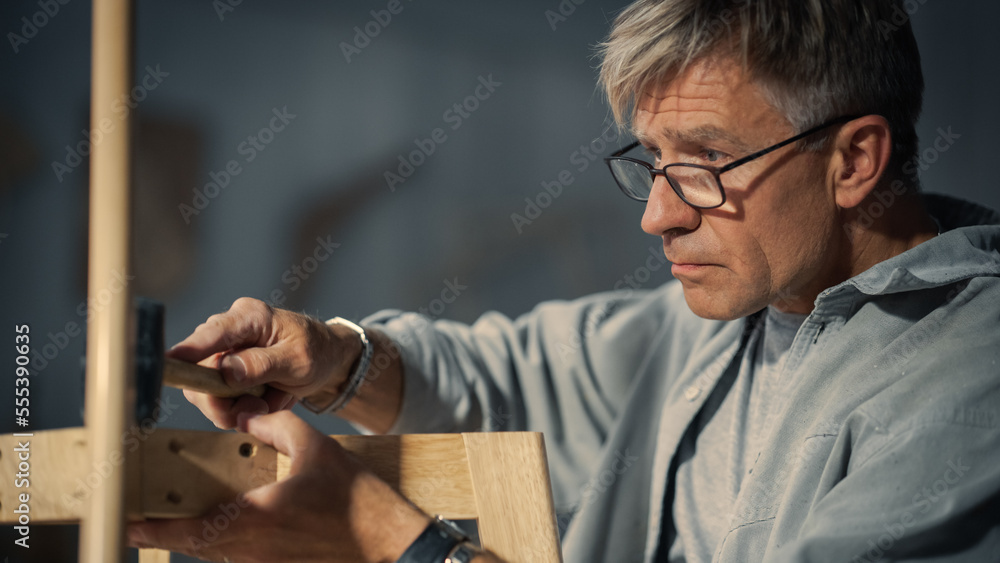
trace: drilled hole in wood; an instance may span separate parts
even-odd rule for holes
[[[176,440],[171,440],[168,445],[169,450],[173,453],[179,453],[183,448],[182,444]]]
[[[167,501],[173,504],[180,504],[182,500],[181,495],[174,491],[169,491],[166,496]]]
[[[248,458],[253,456],[256,452],[256,446],[250,443],[242,443],[239,447],[239,454],[243,457]]]

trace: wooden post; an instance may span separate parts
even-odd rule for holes
[[[130,404],[130,389],[134,387],[131,346],[132,299],[128,282],[130,274],[131,209],[130,176],[130,120],[113,112],[113,101],[128,97],[132,84],[133,0],[94,0],[92,29],[91,128],[105,130],[103,138],[91,146],[90,187],[88,299],[94,313],[88,316],[85,414],[89,449],[89,467],[102,476],[101,485],[95,488],[81,524],[80,561],[86,563],[119,563],[124,555],[124,532],[127,473],[122,437],[134,416],[134,406]]]

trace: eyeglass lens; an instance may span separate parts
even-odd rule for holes
[[[722,195],[714,175],[711,171],[699,167],[674,165],[667,168],[667,178],[674,190],[690,204],[698,206],[715,206],[721,203]],[[611,169],[616,180],[627,195],[643,201],[648,200],[653,186],[655,176],[651,170],[642,164],[629,160],[610,160]]]

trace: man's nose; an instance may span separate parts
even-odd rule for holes
[[[672,229],[680,228],[688,231],[696,229],[700,223],[701,217],[699,210],[692,207],[683,201],[670,185],[665,177],[661,175],[657,175],[654,180],[654,184],[647,202],[641,223],[642,228],[646,233],[656,236],[661,236]]]

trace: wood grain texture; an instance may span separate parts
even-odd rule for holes
[[[475,519],[475,499],[462,435],[456,434],[409,434],[384,436],[331,436],[382,479],[421,509],[430,514],[438,514],[453,519]],[[282,466],[288,462],[286,457],[279,454],[279,476],[283,476],[287,470]]]
[[[80,561],[84,563],[118,563],[124,557],[124,526],[126,515],[127,482],[134,479],[125,460],[117,465],[110,460],[121,453],[120,439],[129,424],[134,408],[130,401],[135,374],[132,362],[132,332],[133,306],[129,284],[131,243],[131,165],[129,116],[118,115],[114,110],[116,100],[127,99],[132,86],[133,0],[94,0],[92,13],[91,127],[105,129],[104,123],[114,125],[91,149],[88,278],[88,304],[101,304],[88,311],[86,361],[86,426],[88,434],[89,460],[86,466],[97,467],[107,463],[111,470],[92,492],[80,530]]]
[[[538,562],[549,563],[562,561],[543,438],[540,433],[517,432],[463,433],[475,493],[480,537],[483,546],[510,562]]]
[[[169,551],[154,549],[141,549],[139,552],[139,557],[138,559],[139,563],[170,563],[170,553]]]
[[[247,394],[259,397],[263,395],[266,389],[266,385],[260,385],[244,390],[236,390],[228,385],[219,371],[196,364],[185,362],[172,358],[165,358],[163,370],[163,385],[181,389],[187,389],[205,393],[219,397],[232,398]]]
[[[160,429],[149,435],[142,448],[142,515],[151,518],[195,517],[206,513],[225,503],[231,503],[237,495],[266,484],[275,482],[277,473],[276,451],[246,434]]]
[[[477,519],[483,545],[511,562],[561,562],[561,557],[542,434],[526,432],[419,434],[387,436],[331,436],[375,473],[425,512],[453,519]],[[165,518],[198,516],[232,501],[237,494],[287,477],[290,459],[246,434],[158,429],[141,442],[141,503],[138,511],[146,517]],[[32,444],[33,475],[39,476],[38,496],[32,496],[32,523],[78,521],[83,502],[68,504],[61,499],[74,498],[85,500],[86,464],[86,434],[82,428],[35,433]],[[12,483],[0,481],[0,521],[11,524],[15,520],[6,500],[17,493]],[[16,446],[14,436],[0,436],[0,467],[10,472],[12,457],[7,454]],[[165,563],[167,554],[150,552],[140,563]]]
[[[59,523],[78,522],[84,515],[86,504],[95,486],[100,486],[104,478],[99,471],[93,471],[91,476],[86,470],[90,463],[85,428],[71,428],[34,433],[32,437],[0,436],[0,475],[4,476],[0,481],[0,523],[12,524],[18,521],[17,515],[13,511],[20,505],[19,498],[20,494],[27,494],[31,523]],[[16,487],[15,475],[19,472],[19,445],[26,445],[29,466],[28,487]]]

